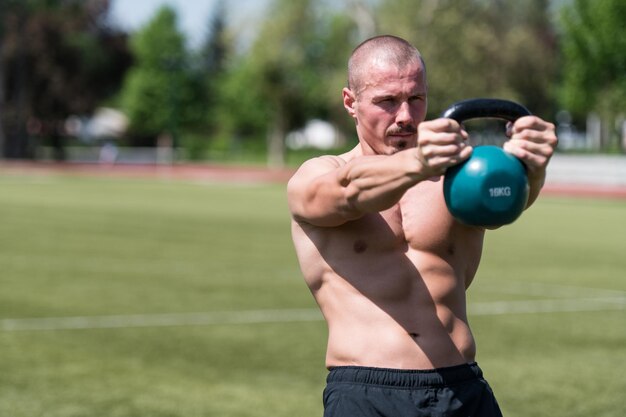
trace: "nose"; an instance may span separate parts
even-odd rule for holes
[[[409,103],[407,101],[403,101],[400,105],[396,114],[396,123],[399,125],[403,125],[412,124],[413,120]]]

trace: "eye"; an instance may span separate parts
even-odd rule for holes
[[[395,98],[391,97],[382,97],[376,100],[375,99],[375,104],[381,107],[385,108],[389,108],[394,106],[396,102]]]

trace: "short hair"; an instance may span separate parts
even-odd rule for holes
[[[354,49],[348,61],[348,88],[358,93],[363,86],[363,81],[365,74],[371,65],[374,54],[376,60],[390,63],[402,68],[416,60],[420,60],[425,72],[425,63],[418,49],[404,39],[391,35],[380,35],[365,40]]]

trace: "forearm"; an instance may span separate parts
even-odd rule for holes
[[[407,190],[425,178],[423,165],[417,156],[417,149],[409,149],[390,156],[372,156],[359,158],[347,164],[337,172],[339,184],[344,188],[344,195],[349,208],[354,214],[381,211],[389,208],[396,204]]]
[[[529,188],[529,196],[526,208],[528,208],[535,202],[539,195],[541,190],[545,184],[545,180],[546,176],[545,171],[543,171],[534,175],[530,175],[528,178]]]

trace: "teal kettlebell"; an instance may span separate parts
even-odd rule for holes
[[[529,186],[525,167],[521,161],[498,146],[487,145],[475,147],[470,158],[455,166],[448,168],[444,176],[444,196],[446,204],[452,216],[462,223],[467,225],[488,227],[505,225],[513,222],[521,215],[527,204],[529,192]],[[453,119],[460,123],[466,120],[480,118],[495,118],[513,122],[519,118],[531,114],[524,106],[510,101],[497,99],[471,99],[455,103],[440,116]]]

